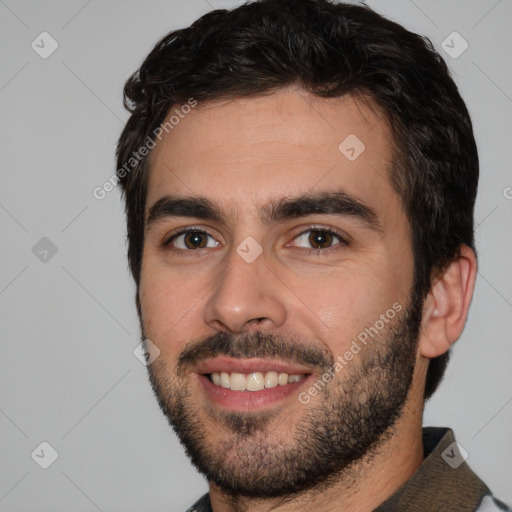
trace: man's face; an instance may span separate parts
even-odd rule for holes
[[[143,335],[158,347],[161,355],[148,367],[152,385],[161,406],[197,467],[226,492],[265,497],[294,492],[318,484],[367,454],[388,435],[405,402],[413,372],[419,320],[418,304],[411,304],[413,261],[409,228],[400,200],[388,181],[393,148],[388,124],[367,104],[347,96],[331,100],[317,98],[297,89],[288,89],[269,96],[211,103],[193,109],[153,150],[146,205],[147,216],[140,288]]]

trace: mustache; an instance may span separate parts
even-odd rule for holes
[[[258,331],[244,333],[240,335],[235,335],[222,331],[211,336],[189,343],[179,356],[177,368],[180,373],[206,359],[222,355],[237,358],[277,358],[296,363],[317,367],[322,370],[326,370],[334,365],[334,357],[329,351],[320,348],[309,343],[305,343],[295,337],[284,338],[275,334]]]

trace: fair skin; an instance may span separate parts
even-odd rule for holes
[[[232,406],[241,414],[250,412],[250,405],[218,403],[206,392],[199,374],[191,371],[179,382],[172,373],[187,342],[222,331],[238,333],[260,330],[283,336],[299,335],[336,357],[345,355],[353,339],[397,302],[405,307],[409,300],[413,273],[410,226],[388,178],[393,144],[389,127],[377,109],[350,96],[324,100],[292,87],[269,96],[214,102],[198,106],[158,143],[152,155],[145,212],[164,196],[204,196],[225,213],[226,222],[181,216],[161,216],[146,227],[140,288],[140,296],[146,337],[158,346],[172,382],[186,386],[205,439],[212,446],[228,442],[233,433],[215,420],[214,414]],[[421,435],[424,383],[429,359],[445,352],[462,333],[477,274],[474,252],[463,246],[461,256],[436,281],[425,303],[413,378],[406,404],[391,436],[370,458],[362,457],[355,466],[356,479],[341,475],[337,482],[319,494],[312,490],[295,497],[260,499],[228,497],[219,487],[210,482],[210,496],[214,512],[321,510],[372,511],[409,479],[424,459]],[[356,216],[315,213],[267,224],[259,216],[267,202],[311,193],[343,191],[375,211],[381,230],[374,229]],[[322,402],[321,393],[303,405],[297,398],[319,375],[311,375],[284,398],[258,405],[256,414],[273,413],[264,438],[283,446],[309,409]],[[208,232],[208,246],[200,251],[186,248],[183,235],[174,240],[175,251],[162,245],[178,228],[189,227]],[[351,243],[344,245],[335,237],[323,254],[309,254],[308,229],[332,229]],[[367,148],[352,162],[337,147],[349,134],[355,134]],[[263,252],[248,264],[236,250],[249,236],[257,241]],[[350,365],[360,364],[356,355]]]

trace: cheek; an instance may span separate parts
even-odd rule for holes
[[[163,271],[157,272],[142,271],[140,289],[141,312],[144,323],[145,336],[158,346],[166,360],[171,359],[175,356],[181,345],[180,341],[191,337],[190,328],[193,323],[190,317],[194,314],[193,302],[189,303],[197,295],[180,292],[180,285],[179,280],[174,279],[167,273]]]
[[[140,298],[142,315],[146,329],[152,332],[161,330],[164,326],[161,325],[167,313],[168,309],[175,310],[169,288],[165,285],[165,281],[154,276],[148,277],[142,274],[140,286]]]
[[[353,340],[366,329],[374,326],[380,320],[381,316],[393,309],[393,305],[397,303],[404,307],[407,296],[403,273],[399,278],[385,266],[371,266],[365,267],[359,262],[354,266],[346,265],[341,273],[331,273],[329,280],[324,281],[321,286],[300,286],[297,295],[305,298],[305,305],[297,305],[303,311],[299,316],[310,319],[320,330],[328,347],[335,356],[343,354],[350,346]]]

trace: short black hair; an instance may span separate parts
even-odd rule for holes
[[[126,172],[126,162],[145,144],[173,106],[187,103],[192,97],[197,102],[267,94],[291,85],[296,85],[320,97],[338,97],[347,94],[358,94],[375,102],[386,114],[394,139],[394,156],[390,181],[401,200],[411,226],[414,261],[414,293],[424,301],[434,281],[459,254],[461,245],[467,245],[476,253],[474,238],[474,210],[479,174],[478,156],[469,114],[444,61],[428,40],[383,17],[365,5],[355,5],[327,0],[257,0],[232,10],[214,10],[204,15],[189,27],[171,32],[156,44],[139,69],[128,80],[124,89],[124,102],[131,115],[119,139],[117,150],[118,177],[124,194],[127,217],[129,264],[138,289],[144,239],[144,215],[150,154],[136,161],[130,170]],[[450,351],[430,361],[425,388],[425,400],[432,395],[443,376]]]

